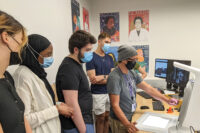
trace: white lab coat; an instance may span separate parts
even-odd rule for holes
[[[45,86],[44,82],[26,66],[19,66],[19,67],[15,72],[13,76],[15,82],[16,90],[18,94],[24,103],[25,105],[25,116],[29,123],[32,129],[33,133],[61,133],[61,127],[59,118],[59,114],[57,109],[54,105],[51,97]]]
[[[146,29],[142,28],[141,28],[139,36],[138,35],[136,29],[132,30],[130,33],[129,37],[129,41],[137,43],[146,42],[148,43],[149,39],[149,33]]]

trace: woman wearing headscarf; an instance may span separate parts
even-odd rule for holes
[[[2,11],[0,11],[0,132],[9,133],[30,133],[31,131],[30,127],[26,120],[24,116],[24,105],[22,101],[16,92],[16,87],[15,89],[13,79],[11,76],[6,70],[9,65],[19,64],[20,60],[19,56],[21,52],[27,41],[27,36],[25,30],[25,28],[14,18],[10,15]]]
[[[61,133],[61,127],[59,117],[59,113],[69,118],[72,114],[72,109],[68,106],[66,104],[62,103],[58,105],[55,104],[55,96],[50,84],[46,78],[47,74],[44,69],[50,66],[53,62],[53,48],[49,40],[41,35],[33,34],[28,37],[29,41],[27,46],[25,50],[26,55],[25,58],[19,67],[16,71],[13,76],[15,83],[18,95],[20,96],[23,101],[25,105],[25,115],[30,124],[32,128],[33,133]]]

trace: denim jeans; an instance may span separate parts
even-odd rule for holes
[[[94,125],[92,124],[86,124],[86,133],[95,133],[94,130]],[[75,128],[68,130],[64,130],[64,133],[79,133],[78,129],[76,128]]]

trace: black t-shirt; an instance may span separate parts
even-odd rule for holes
[[[78,100],[79,104],[82,114],[83,118],[85,123],[90,124],[94,123],[93,122],[92,115],[92,96],[91,91],[87,77],[82,67],[79,63],[72,59],[73,58],[66,57],[61,64],[58,71],[56,79],[56,84],[58,99],[59,101],[64,102],[64,97],[62,91],[63,90],[77,90],[78,92]],[[60,117],[62,128],[67,129],[77,128],[76,127],[74,123],[71,118],[67,118],[61,115],[60,116]]]
[[[24,109],[25,109],[24,105],[22,101],[17,94],[14,86],[14,82],[12,77],[11,76],[7,71],[4,75],[5,75],[5,78],[1,79],[0,80],[0,122],[2,126],[4,133],[25,133],[24,116]]]

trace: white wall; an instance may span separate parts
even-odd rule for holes
[[[52,43],[54,47],[54,58],[55,60],[53,64],[50,68],[46,69],[48,74],[48,78],[51,83],[55,82],[55,79],[58,68],[61,62],[65,56],[69,54],[68,49],[68,40],[72,33],[71,9],[71,0],[0,0],[0,10],[4,11],[12,15],[24,25],[28,31],[28,34],[37,33],[35,34],[40,34],[48,38]],[[81,27],[83,27],[82,24],[82,7],[84,7],[90,11],[90,9],[89,0],[79,0],[80,6],[80,13]],[[11,66],[13,67],[9,67],[9,70],[12,74],[15,70],[17,66]]]
[[[91,33],[97,37],[99,35],[100,29],[99,13],[114,12],[120,12],[120,42],[113,45],[126,44],[124,43],[131,44],[128,41],[128,11],[143,10],[150,10],[150,21],[149,19],[150,27],[150,70],[149,77],[153,77],[154,73],[154,58],[188,59],[192,60],[192,65],[196,67],[200,68],[200,65],[198,57],[200,40],[200,16],[199,18],[200,10],[200,0],[79,0],[80,5],[81,25],[82,29],[82,6],[89,10],[90,26]],[[71,1],[69,0],[0,0],[0,9],[9,13],[18,19],[27,29],[29,34],[36,33],[46,36],[52,43],[54,47],[54,54],[55,62],[51,67],[47,69],[49,79],[51,83],[55,81],[55,77],[59,66],[64,57],[69,54],[68,49],[68,39],[72,33],[71,10]],[[13,72],[16,67],[10,67],[9,71]]]
[[[127,44],[132,44],[128,40],[128,11],[143,10],[150,10],[149,20],[150,28],[150,44],[149,42],[150,48],[150,72],[148,77],[153,77],[154,73],[155,58],[160,58],[183,59],[187,59],[192,60],[192,65],[196,67],[200,68],[199,58],[200,44],[200,0],[92,0],[92,10],[91,8],[92,14],[91,26],[92,32],[96,37],[100,32],[100,28],[99,13],[116,12],[120,13],[120,43],[115,43],[112,45]]]

